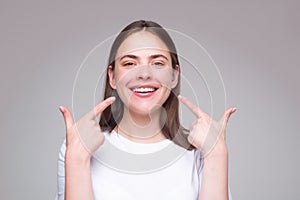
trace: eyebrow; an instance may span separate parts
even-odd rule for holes
[[[161,54],[154,54],[149,56],[148,57],[148,58],[153,59],[161,57],[168,61],[169,60],[165,55]],[[139,57],[135,55],[129,54],[123,56],[119,59],[121,62],[122,59],[127,58],[135,59],[139,59]]]

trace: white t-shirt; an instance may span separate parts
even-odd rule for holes
[[[160,142],[148,144],[138,143],[132,141],[120,135],[114,131],[110,133],[105,133],[105,142],[93,155],[91,161],[91,173],[94,196],[95,200],[153,200],[197,200],[200,189],[201,177],[201,172],[202,162],[200,158],[200,153],[198,150],[188,151],[168,140],[164,140]],[[66,143],[64,142],[59,153],[58,166],[58,191],[55,199],[64,200],[65,175],[64,168],[64,160],[66,148]]]

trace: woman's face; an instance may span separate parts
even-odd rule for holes
[[[117,52],[115,60],[115,67],[114,72],[110,66],[108,73],[109,73],[110,83],[111,87],[117,90],[120,97],[124,104],[124,109],[128,109],[132,112],[139,114],[149,114],[154,109],[162,106],[169,96],[172,88],[176,86],[178,82],[179,66],[174,69],[172,67],[171,57],[167,47],[161,39],[152,33],[145,31],[141,31],[132,34],[123,41]]]

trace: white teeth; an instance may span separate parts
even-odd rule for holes
[[[144,93],[148,92],[152,92],[156,89],[152,88],[134,88],[133,91],[136,92],[144,92]]]

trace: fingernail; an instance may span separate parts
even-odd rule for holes
[[[114,96],[112,96],[110,97],[112,102],[114,102],[116,99],[116,97]]]
[[[182,96],[180,94],[176,97],[178,97],[178,99],[182,99]]]
[[[64,110],[62,106],[59,106],[59,109],[63,114]]]
[[[237,109],[235,106],[232,110],[232,112],[235,112]]]

